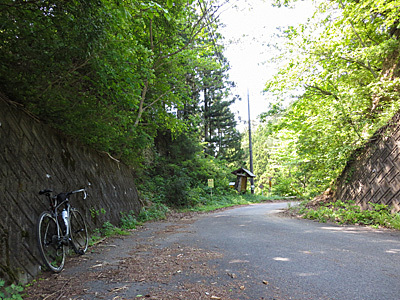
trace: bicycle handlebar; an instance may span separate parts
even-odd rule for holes
[[[83,200],[84,199],[86,199],[87,195],[86,191],[83,187],[83,189],[76,190],[68,193],[68,196],[70,194],[74,194],[79,192],[83,192],[84,194]]]
[[[66,195],[67,197],[72,194],[79,193],[77,192],[82,192],[84,193],[84,197],[82,198],[86,199],[87,198],[87,194],[85,189],[83,189],[85,188],[73,191],[66,193]],[[49,194],[54,191],[53,190],[47,189],[39,191],[39,195],[48,194]],[[63,194],[62,192],[61,194]]]

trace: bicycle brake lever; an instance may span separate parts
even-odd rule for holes
[[[39,195],[43,195],[44,194],[53,192],[53,191],[49,189],[47,189],[39,191]]]

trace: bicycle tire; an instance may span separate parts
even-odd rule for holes
[[[70,232],[71,242],[76,253],[82,255],[87,251],[89,239],[88,235],[87,226],[85,221],[81,213],[76,209],[71,209],[70,216]]]
[[[65,247],[61,240],[61,231],[55,219],[49,212],[43,212],[39,217],[37,225],[37,236],[38,240],[39,252],[43,260],[45,267],[46,267],[54,272],[59,272],[63,269],[65,262]]]

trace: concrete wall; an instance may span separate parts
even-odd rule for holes
[[[368,208],[368,202],[386,204],[392,207],[394,212],[400,211],[400,122],[400,112],[398,112],[389,123],[378,131],[364,148],[360,149],[354,153],[353,158],[347,165],[337,182],[337,187],[334,198],[342,200],[354,200],[364,208]]]
[[[36,222],[40,213],[48,207],[45,197],[37,195],[39,190],[48,188],[58,192],[68,191],[84,187],[88,189],[88,198],[83,200],[75,195],[71,196],[71,204],[79,208],[86,218],[91,229],[99,227],[107,220],[116,225],[120,219],[120,212],[140,211],[141,205],[134,182],[134,174],[133,170],[111,158],[106,154],[100,153],[82,145],[50,128],[23,111],[20,106],[10,101],[0,94],[0,278],[12,281],[27,282],[38,273],[40,261],[36,238]],[[93,218],[91,212],[106,211]]]

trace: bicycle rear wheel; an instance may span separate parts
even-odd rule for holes
[[[88,234],[86,223],[81,213],[76,209],[71,209],[70,218],[70,228],[71,226],[70,233],[71,240],[74,249],[77,254],[83,254],[87,251],[89,239]]]
[[[46,267],[55,272],[59,272],[63,269],[65,261],[65,251],[64,246],[62,242],[61,236],[61,231],[56,221],[49,212],[43,212],[40,216],[38,220],[37,227],[37,234],[39,249],[40,254]]]

